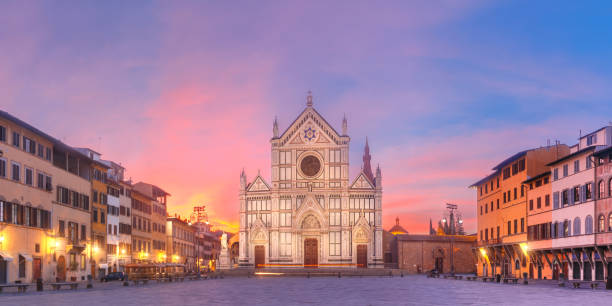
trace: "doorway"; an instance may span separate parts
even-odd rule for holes
[[[529,268],[529,277],[530,279],[534,279],[534,267],[533,263],[530,263]]]
[[[35,282],[37,279],[42,278],[42,262],[41,258],[33,258],[32,265],[33,276],[33,280],[31,281]]]
[[[0,256],[0,284],[6,284],[7,282],[7,262],[4,258]]]
[[[443,273],[443,258],[441,257],[436,257],[435,260],[435,269],[437,272],[438,273]]]
[[[598,261],[596,262],[595,263],[595,280],[604,280],[604,269],[603,262],[599,261]]]
[[[61,254],[58,258],[57,263],[57,279],[59,279],[61,281],[65,281],[66,279],[66,261],[64,256],[62,255]]]
[[[542,266],[538,264],[538,279],[542,279]]]
[[[553,280],[558,280],[559,278],[559,267],[558,263],[555,262],[553,265]]]
[[[304,240],[304,267],[309,268],[317,268],[318,266],[318,240],[316,239],[310,238]]]
[[[357,266],[360,268],[367,268],[367,245],[363,244],[357,246]]]
[[[261,245],[257,245],[256,247],[255,245],[255,268],[263,268],[265,264],[265,246]]]

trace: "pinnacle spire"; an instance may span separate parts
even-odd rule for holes
[[[273,136],[274,138],[278,138],[278,126],[277,117],[275,116],[273,123]]]
[[[366,136],[366,142],[364,150],[363,161],[363,171],[365,175],[369,178],[371,182],[374,182],[374,176],[372,172],[371,163],[370,165],[371,160],[371,156],[369,150],[369,146],[368,139]]]
[[[307,97],[307,107],[312,107],[313,105],[312,97],[312,93],[309,89]]]
[[[342,135],[345,136],[347,135],[347,130],[348,126],[347,121],[346,114],[344,114],[342,124]]]

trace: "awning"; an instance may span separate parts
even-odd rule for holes
[[[103,264],[99,264],[99,268],[103,269],[107,269],[108,268],[108,264],[104,263]]]
[[[21,256],[24,257],[26,261],[31,262],[32,262],[32,256],[29,254],[20,253]]]
[[[0,251],[0,256],[4,261],[8,261],[9,262],[13,260],[13,257],[8,254],[8,252],[2,251]]]

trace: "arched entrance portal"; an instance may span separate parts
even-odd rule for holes
[[[307,268],[317,268],[318,266],[318,240],[315,238],[306,238],[308,239],[304,239],[304,267]]]
[[[255,268],[263,268],[265,264],[265,246],[261,245],[256,245],[255,248]]]
[[[367,245],[365,244],[361,244],[357,246],[357,266],[360,268],[367,268]]]
[[[57,263],[57,279],[59,279],[61,281],[65,281],[66,279],[66,261],[64,255],[60,255],[58,258]]]

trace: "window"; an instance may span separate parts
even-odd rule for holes
[[[291,215],[293,215],[289,212],[285,213],[286,212],[283,212],[279,214],[280,220],[280,226],[283,227],[290,227],[292,223],[291,219]]]
[[[25,183],[28,185],[33,186],[33,170],[30,168],[25,168]]]
[[[13,146],[17,147],[18,149],[20,146],[20,134],[16,132],[13,132],[13,143],[12,141]]]
[[[585,185],[585,192],[586,200],[588,200],[592,199],[592,183],[589,183]]]
[[[587,155],[586,160],[586,169],[588,169],[592,168],[592,161],[589,155],[588,157]]]
[[[561,203],[563,207],[569,203],[569,191],[567,190],[563,190],[562,193],[561,199],[562,199]]]
[[[525,187],[524,185],[521,185],[521,197],[524,197],[524,193]]]
[[[52,157],[51,149],[49,148],[45,148],[45,159],[49,161],[51,161]]]
[[[580,201],[580,187],[576,186],[577,187],[574,187],[572,192],[573,196],[573,203],[581,202]]]
[[[507,234],[510,235],[511,235],[512,231],[511,230],[511,221],[508,221],[507,224]]]
[[[0,159],[0,177],[6,178],[6,160],[1,158]]]
[[[593,219],[591,215],[588,215],[585,220],[585,234],[587,234],[588,235],[593,233]]]
[[[43,145],[39,143],[38,146],[37,151],[37,155],[41,158],[45,157],[44,156],[44,147]]]
[[[329,232],[329,255],[332,256],[340,256],[341,254],[340,250],[341,240],[341,232],[339,231],[335,231],[333,232]]]
[[[550,195],[545,195],[545,205],[546,207],[550,206]]]
[[[59,231],[59,236],[61,237],[65,237],[65,222],[63,220],[59,220],[58,225],[59,223],[58,233]]]
[[[494,209],[494,206],[493,201],[491,201],[490,207],[491,213]]]
[[[483,215],[483,206],[480,206],[480,215]]]
[[[330,212],[329,215],[329,225],[332,226],[340,226],[341,224],[341,213],[339,212]]]
[[[553,172],[553,180],[556,180],[554,181],[558,180],[558,168],[555,168]]]
[[[580,171],[579,168],[579,160],[575,160],[574,163],[574,173],[578,173]]]
[[[612,231],[612,213],[610,213],[610,215],[608,217],[608,231]]]
[[[587,146],[590,146],[596,143],[597,141],[597,134],[593,134],[595,135],[591,135],[587,137]]]
[[[573,222],[573,231],[574,235],[580,235],[581,233],[581,222],[579,217],[576,217]]]
[[[6,128],[4,126],[0,126],[0,141],[5,142],[6,142]]]
[[[533,200],[531,200],[533,199],[529,200],[529,210],[533,210],[534,206],[533,205]]]
[[[566,177],[568,176],[568,165],[566,164],[567,165],[563,165],[563,176]]]
[[[329,169],[329,178],[332,179],[340,179],[341,177],[341,166],[330,166]]]
[[[86,225],[81,225],[81,235],[80,240],[84,240],[88,239],[86,238],[86,234],[87,230],[86,229]]]
[[[93,213],[92,211],[93,219],[94,222],[98,222],[98,210],[97,208],[93,208]]]
[[[488,206],[485,202],[484,206],[485,208],[485,213],[488,213]]]
[[[291,175],[291,167],[280,167],[279,170],[279,180],[283,181],[287,180],[291,180],[292,176]]]
[[[598,228],[598,232],[605,232],[606,230],[605,218],[604,215],[600,215],[599,217]]]
[[[20,164],[13,162],[12,163],[12,179],[15,181],[20,181]]]
[[[332,163],[340,163],[341,161],[341,150],[330,150],[329,153],[329,162]]]
[[[508,167],[504,169],[503,172],[503,178],[504,180],[510,177],[510,167]]]
[[[25,278],[26,276],[25,269],[26,271],[26,260],[24,256],[20,255],[18,256],[19,262],[19,269],[18,274],[19,272],[19,278]]]
[[[279,154],[279,163],[283,165],[291,164],[291,151],[280,151]]]
[[[24,136],[23,139],[23,150],[34,155],[36,152],[36,142]]]
[[[599,198],[601,199],[605,197],[605,184],[603,180],[600,180],[598,184],[598,186]]]
[[[515,186],[514,191],[514,200],[518,199],[517,198],[517,189]]]
[[[499,209],[499,206],[500,202],[498,198],[496,204],[496,209]]]
[[[280,232],[282,233],[279,233],[280,237],[280,256],[291,256],[291,233],[284,232]]]

